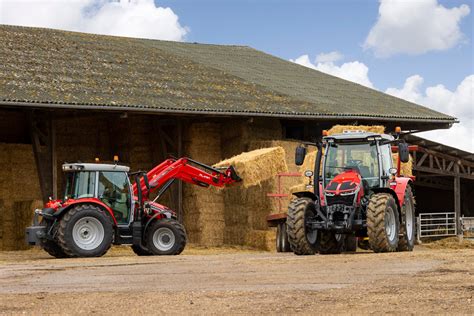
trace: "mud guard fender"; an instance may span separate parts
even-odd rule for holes
[[[406,189],[408,185],[412,185],[413,181],[409,178],[401,177],[396,177],[394,182],[391,183],[395,183],[395,185],[391,185],[391,189],[394,190],[397,196],[399,203],[400,209],[403,205],[403,202],[405,198],[405,195]]]
[[[302,191],[298,192],[295,192],[291,194],[299,198],[303,198],[304,197],[309,198],[314,201],[318,200],[317,196],[312,192],[308,191]]]
[[[55,212],[53,216],[59,219],[62,215],[64,213],[71,208],[78,205],[84,204],[88,204],[95,205],[108,212],[111,217],[113,221],[115,227],[117,224],[117,222],[115,217],[111,208],[101,201],[97,199],[93,198],[85,198],[72,202],[65,206],[60,208]]]
[[[172,219],[172,218],[175,219],[177,218],[170,212],[166,211],[161,211],[163,212],[158,212],[148,219],[143,230],[145,233],[148,227],[154,220],[163,218]]]

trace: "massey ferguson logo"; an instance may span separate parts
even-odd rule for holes
[[[200,173],[199,176],[209,180],[211,180],[211,177]]]

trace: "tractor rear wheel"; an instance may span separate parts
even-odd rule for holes
[[[319,253],[324,255],[325,254],[340,254],[342,251],[344,247],[344,242],[345,236],[341,234],[336,234],[332,232],[326,231],[322,231],[321,233],[320,231],[319,249]]]
[[[397,250],[399,238],[399,217],[396,202],[392,195],[388,193],[378,193],[371,196],[367,209],[367,229],[370,246],[374,252],[392,252]]]
[[[150,256],[154,254],[149,251],[149,250],[139,245],[132,245],[131,248],[136,255],[141,256]]]
[[[291,201],[289,205],[287,219],[287,230],[289,243],[292,251],[297,255],[314,255],[318,250],[319,239],[317,230],[310,230],[306,224],[306,219],[309,217],[314,216],[316,205],[310,198],[298,198]]]
[[[49,240],[44,240],[46,241],[42,241],[40,245],[47,253],[56,258],[67,258],[69,257],[63,250],[55,241]]]
[[[44,240],[40,240],[40,247],[42,247],[47,253],[56,258],[65,258],[69,257],[58,244],[56,239],[55,236],[57,236],[57,225],[54,225],[56,226],[52,228],[52,236],[53,240],[48,239]],[[45,226],[47,230],[48,228],[48,222],[43,219],[40,225]]]
[[[146,236],[146,245],[149,251],[154,255],[178,255],[184,250],[186,243],[186,233],[184,227],[177,221],[173,219],[158,219],[147,229]]]
[[[412,251],[414,247],[415,241],[415,202],[412,190],[412,188],[408,185],[405,192],[405,196],[403,205],[401,211],[401,218],[400,233],[398,249],[400,251]]]
[[[97,206],[87,204],[83,204],[74,207],[68,211],[61,219],[59,223],[58,234],[58,243],[65,253],[71,257],[99,257],[105,254],[111,246],[113,240],[114,234],[113,226],[111,218],[106,212]]]

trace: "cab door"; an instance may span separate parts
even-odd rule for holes
[[[98,198],[112,209],[115,217],[118,224],[128,224],[132,220],[131,215],[131,190],[127,172],[100,171],[98,177]]]

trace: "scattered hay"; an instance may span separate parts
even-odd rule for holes
[[[245,245],[253,248],[265,250],[270,251],[275,251],[276,233],[275,228],[270,230],[250,230],[245,236]]]
[[[281,147],[275,147],[269,148],[260,149],[240,154],[229,159],[220,162],[214,165],[216,167],[226,167],[230,165],[234,166],[239,176],[243,179],[242,186],[246,188],[259,184],[263,181],[274,178],[279,172],[287,172],[288,170],[285,159],[285,150]]]
[[[368,125],[336,125],[329,129],[327,134],[332,135],[337,134],[341,134],[346,130],[360,130],[368,132],[378,133],[380,134],[385,132],[385,127],[380,125],[366,126]]]
[[[423,247],[424,246],[431,249],[474,249],[474,240],[466,239],[461,239],[457,237],[450,237],[431,242],[423,243]]]

